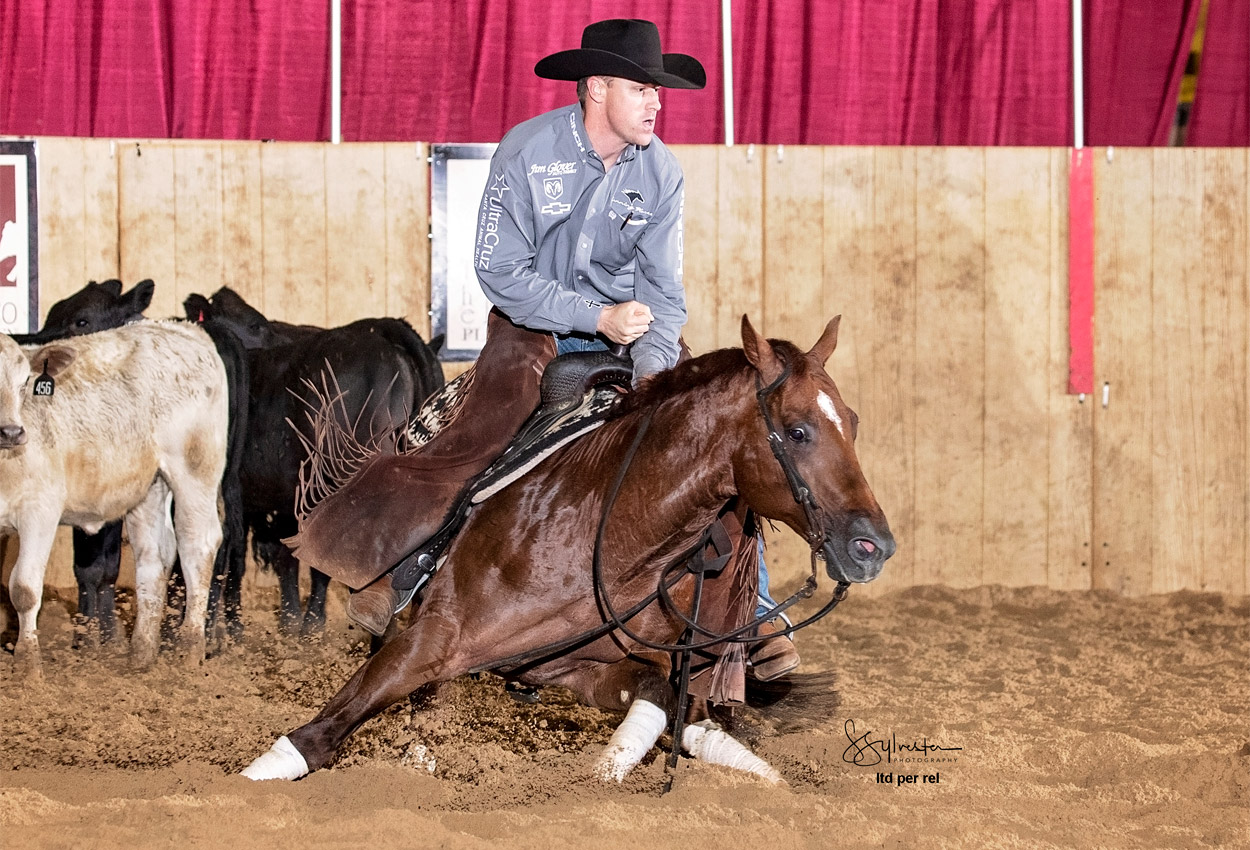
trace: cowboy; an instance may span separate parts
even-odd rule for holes
[[[683,172],[676,158],[654,134],[661,88],[701,89],[707,80],[702,65],[690,55],[662,52],[659,31],[650,21],[613,19],[586,26],[579,49],[560,51],[536,63],[538,77],[577,82],[578,103],[526,120],[506,134],[494,154],[479,211],[474,263],[478,279],[492,304],[487,340],[472,371],[457,418],[414,454],[450,459],[456,475],[438,469],[437,478],[466,482],[497,457],[537,404],[538,375],[556,354],[607,348],[607,342],[630,346],[635,383],[674,365],[683,354],[680,332],[687,318],[682,277]],[[400,600],[384,574],[349,598],[348,616],[375,634],[382,634]],[[779,637],[755,645],[750,655],[757,678],[775,678],[797,667],[799,659],[789,638]],[[426,519],[418,526],[433,534],[455,492],[422,481],[419,494]],[[762,602],[767,599],[767,574],[761,570]],[[316,558],[317,567],[340,578]],[[310,537],[306,520],[299,538]]]

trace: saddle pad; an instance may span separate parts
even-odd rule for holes
[[[596,429],[606,421],[623,397],[622,391],[610,386],[600,386],[592,389],[579,400],[551,409],[542,409],[535,413],[497,460],[474,481],[470,489],[470,503],[479,504],[519,478],[559,448]]]

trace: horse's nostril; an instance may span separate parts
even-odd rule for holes
[[[862,538],[852,541],[855,548],[855,557],[862,559],[871,558],[875,553],[878,547],[872,541]]]

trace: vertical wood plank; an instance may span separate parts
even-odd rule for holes
[[[1202,349],[1198,384],[1202,409],[1200,432],[1189,437],[1203,447],[1198,474],[1201,511],[1199,518],[1205,537],[1201,560],[1190,569],[1181,586],[1232,594],[1246,594],[1247,551],[1250,522],[1250,413],[1247,370],[1247,340],[1250,336],[1250,262],[1248,258],[1247,149],[1205,149],[1200,152],[1204,191],[1201,201],[1201,251],[1195,269],[1202,279]]]
[[[1151,149],[1117,149],[1111,162],[1104,156],[1095,157],[1096,214],[1095,291],[1096,338],[1095,343],[1094,520],[1093,587],[1135,595],[1149,592],[1152,539],[1151,383],[1156,355],[1150,343],[1152,328],[1151,273],[1154,174]],[[1103,409],[1101,398],[1104,383],[1109,386],[1109,405]]]
[[[916,582],[972,587],[983,582],[983,455],[985,391],[984,166],[982,149],[929,148],[918,151],[917,225],[916,436]]]
[[[1068,208],[1069,151],[1065,148],[1051,149],[1049,324],[1050,329],[1047,385],[1049,401],[1047,536],[1048,586],[1055,589],[1085,590],[1090,589],[1092,577],[1093,398],[1067,394],[1070,346],[1069,335]]]
[[[888,520],[899,547],[880,577],[867,589],[875,594],[915,584],[915,518],[916,421],[914,400],[916,375],[917,194],[916,149],[893,147],[873,149],[873,178],[870,201],[871,229],[865,234],[874,271],[865,281],[861,296],[849,303],[857,315],[864,308],[868,314],[857,332],[861,418],[857,450],[869,482]]]
[[[221,286],[228,286],[254,307],[264,313],[267,309],[264,299],[264,244],[261,157],[262,142],[222,142],[220,146],[222,239],[223,264]],[[211,295],[216,292],[214,288],[200,294]]]
[[[1052,199],[1049,150],[1015,148],[985,148],[985,289],[984,554],[983,583],[1017,586],[1047,583],[1048,410],[1047,374],[1042,365],[1048,363]]]
[[[718,190],[719,158],[715,146],[673,145],[672,149],[682,165],[685,181],[684,220],[683,244],[684,248],[683,277],[688,319],[682,335],[695,356],[717,348],[718,254]]]
[[[1163,149],[1152,151],[1154,177],[1151,285],[1153,316],[1151,335],[1155,355],[1150,394],[1150,430],[1144,435],[1150,445],[1152,491],[1150,525],[1153,539],[1149,584],[1136,590],[1160,593],[1196,586],[1206,542],[1202,520],[1202,447],[1194,427],[1203,420],[1202,388],[1205,382],[1203,355],[1204,346],[1203,303],[1207,283],[1194,262],[1193,247],[1202,244],[1203,151],[1196,149]]]
[[[385,315],[406,318],[424,339],[429,340],[431,324],[430,311],[429,180],[428,146],[423,143],[385,143],[384,150],[386,205],[386,284]]]
[[[790,340],[803,347],[816,341],[825,325],[823,289],[823,151],[816,146],[764,148],[764,212],[763,323],[756,327],[768,336]]]
[[[340,325],[358,319],[380,315],[386,302],[386,201],[384,149],[378,143],[350,143],[325,146],[327,307],[329,325]]]
[[[823,230],[822,289],[819,316],[822,323],[836,315],[841,315],[837,351],[828,366],[845,401],[853,408],[858,407],[862,396],[859,385],[869,366],[859,350],[859,342],[870,330],[872,307],[871,292],[879,277],[872,233],[873,203],[873,149],[866,147],[830,147],[823,150]]]
[[[39,311],[41,324],[51,304],[82,287],[88,281],[86,189],[84,179],[86,149],[83,139],[57,138],[39,140],[37,153],[40,176],[39,195]]]
[[[264,312],[268,317],[294,323],[326,327],[329,320],[327,301],[327,196],[325,166],[325,145],[314,143],[270,143],[261,148],[264,279]]]
[[[823,151],[818,147],[783,147],[760,148],[763,164],[763,259],[762,320],[751,317],[756,329],[768,337],[788,339],[805,349],[817,340],[828,317],[823,315],[823,220],[824,206]],[[772,536],[767,561],[771,579],[784,592],[792,592],[810,569],[810,548],[793,530],[779,527],[780,531]]]
[[[83,150],[81,182],[84,216],[83,249],[86,266],[82,279],[65,294],[72,293],[92,279],[99,281],[120,277],[119,196],[120,187],[118,146],[108,139],[82,140]],[[132,285],[136,280],[125,280],[125,284]]]
[[[179,145],[173,149],[175,198],[175,266],[177,277],[168,283],[172,286],[175,307],[171,315],[184,316],[183,302],[189,294],[194,293],[210,296],[225,283],[223,243],[224,234],[221,147],[218,143],[202,142],[195,145]]]
[[[174,171],[174,146],[165,142],[144,141],[118,145],[120,275],[127,288],[143,278],[151,278],[157,286],[147,316],[162,318],[174,315],[176,306],[176,205]]]
[[[718,205],[718,291],[715,348],[741,346],[741,316],[746,313],[758,327],[763,321],[763,256],[762,252],[763,188],[762,151],[751,145],[719,148]]]

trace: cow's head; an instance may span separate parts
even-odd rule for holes
[[[31,341],[44,342],[115,328],[143,318],[143,313],[151,303],[154,291],[154,282],[148,278],[140,282],[123,294],[121,281],[112,279],[101,283],[91,281],[81,290],[53,305],[49,310],[43,327],[38,333],[28,337]]]
[[[75,350],[67,344],[55,343],[36,348],[22,349],[11,337],[0,335],[0,451],[15,449],[25,444],[27,440],[23,412],[26,401],[32,394],[36,379],[45,373],[54,380],[65,371],[76,356]]]
[[[282,341],[268,318],[250,305],[237,293],[227,287],[222,287],[209,299],[198,296],[189,297],[183,304],[189,319],[203,323],[210,321],[219,328],[228,329],[248,349],[265,348]]]

